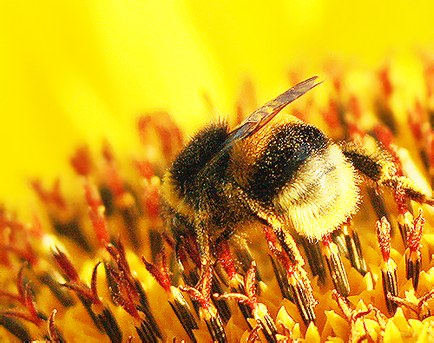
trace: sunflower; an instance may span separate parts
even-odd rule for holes
[[[223,244],[218,253],[224,258],[197,283],[197,248],[194,240],[184,242],[176,257],[174,240],[159,214],[160,190],[163,174],[190,135],[204,123],[225,114],[233,126],[264,102],[304,78],[318,74],[325,82],[286,111],[320,128],[333,139],[362,139],[387,150],[397,168],[428,194],[432,194],[433,168],[434,59],[432,55],[431,3],[365,2],[354,7],[342,1],[247,3],[204,2],[177,3],[155,2],[125,4],[115,3],[8,3],[2,11],[2,134],[2,179],[0,191],[4,203],[0,212],[0,335],[5,341],[49,339],[59,341],[165,341],[176,340],[205,341],[290,340],[323,341],[404,340],[423,342],[433,338],[434,255],[433,208],[380,192],[371,183],[362,187],[363,201],[358,215],[331,236],[328,244],[320,245],[295,237],[307,262],[306,275],[298,275],[270,231],[249,240],[243,248]],[[328,269],[329,258],[337,259],[342,269]]]

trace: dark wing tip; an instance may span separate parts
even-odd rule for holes
[[[286,106],[306,93],[316,86],[320,85],[323,81],[317,82],[318,76],[314,76],[297,84],[274,99],[268,102],[260,108],[255,111],[241,124],[230,133],[228,138],[223,144],[221,150],[225,151],[238,141],[246,138],[253,134],[268,123],[268,122]]]

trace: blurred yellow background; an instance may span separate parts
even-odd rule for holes
[[[135,116],[148,110],[168,109],[184,127],[194,131],[208,118],[202,94],[207,92],[219,113],[234,112],[233,104],[243,77],[248,74],[254,82],[260,101],[267,100],[288,86],[288,66],[300,66],[301,77],[308,77],[321,73],[315,62],[332,57],[353,60],[367,67],[378,67],[384,57],[392,54],[412,52],[416,48],[431,48],[434,43],[434,26],[432,22],[433,1],[367,1],[359,2],[315,0],[307,1],[269,1],[260,2],[240,1],[152,1],[120,2],[38,1],[4,2],[0,16],[0,102],[2,106],[0,129],[0,201],[12,208],[29,201],[28,178],[41,176],[50,183],[59,174],[67,181],[70,176],[69,157],[77,145],[87,142],[98,149],[103,138],[108,138],[118,154],[128,155],[139,141],[135,137]]]

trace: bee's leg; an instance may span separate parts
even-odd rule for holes
[[[314,297],[311,284],[303,267],[304,261],[298,249],[296,244],[291,235],[287,232],[275,217],[271,216],[267,216],[267,220],[274,224],[269,224],[264,226],[264,232],[270,249],[277,259],[272,259],[273,267],[281,289],[282,295],[290,300],[296,305],[305,324],[308,326],[310,322],[314,322],[316,318],[314,308],[317,303]],[[282,272],[278,266],[277,262],[278,260],[286,272]]]
[[[399,195],[402,194],[405,198],[413,200],[418,202],[422,204],[424,203],[434,207],[434,198],[424,193],[420,188],[413,180],[409,178],[404,176],[392,175],[385,175],[380,179],[380,183],[390,188],[394,193]]]
[[[209,234],[209,227],[207,219],[201,219],[196,226],[196,238],[197,244],[199,248],[199,253],[201,265],[200,276],[196,288],[201,287],[207,276],[206,273],[214,273],[213,265],[214,263],[211,253],[213,248],[213,253],[215,247],[211,245]],[[230,319],[231,313],[228,305],[225,299],[213,299],[212,301],[217,309],[220,315],[225,323]],[[212,284],[211,289],[212,293],[217,293],[219,294],[223,293],[221,283],[215,276],[212,280]],[[198,218],[204,218],[203,216],[201,217],[199,212]]]
[[[265,210],[259,203],[249,198],[240,187],[231,190],[237,194],[239,198],[243,199],[253,213],[255,213],[259,220],[263,222],[265,227],[264,231],[270,248],[285,264],[287,281],[286,285],[279,285],[282,287],[287,287],[287,290],[282,290],[282,295],[291,294],[290,300],[294,302],[298,308],[301,316],[308,327],[310,322],[315,322],[315,317],[314,308],[317,303],[314,297],[311,284],[306,272],[303,267],[305,263],[296,243],[293,238],[285,229],[283,221],[276,216],[273,212]],[[275,250],[276,244],[269,231],[272,231],[279,242],[281,247],[285,253],[280,253],[278,247]],[[281,276],[276,275],[277,279]]]
[[[263,208],[258,202],[251,199],[247,196],[241,188],[238,187],[232,190],[237,193],[240,198],[244,200],[253,213],[255,213],[258,218],[271,227],[276,236],[279,240],[282,246],[293,264],[302,267],[304,264],[304,260],[298,248],[296,243],[290,234],[286,233],[284,226],[284,222],[274,214],[274,213]]]
[[[207,228],[205,221],[201,220],[196,227],[197,243],[199,250],[201,265],[200,280],[204,274],[210,267],[212,263],[211,257],[209,236]]]
[[[389,187],[395,195],[400,195],[408,199],[434,206],[434,200],[432,196],[425,193],[414,181],[407,177],[400,175],[398,167],[391,156],[385,151],[378,147],[374,150],[354,143],[342,143],[340,146],[344,154],[355,168],[362,174],[379,185]]]
[[[306,293],[312,292],[310,283],[305,275],[307,275],[303,267],[304,263],[304,260],[298,248],[296,243],[290,234],[285,230],[284,223],[274,214],[261,208],[261,206],[255,202],[248,200],[249,206],[256,212],[257,216],[266,222],[272,227],[274,232],[295,268],[300,269],[300,274],[305,280],[306,288],[310,289]],[[340,257],[336,244],[332,242],[329,235],[322,239],[322,248],[323,254],[326,259],[332,278],[334,284],[337,291],[344,296],[348,296],[350,291],[347,275]],[[310,299],[314,299],[312,295]]]

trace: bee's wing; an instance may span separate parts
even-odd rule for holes
[[[238,141],[246,138],[257,132],[261,128],[267,124],[271,119],[290,103],[306,93],[320,83],[315,83],[318,77],[314,76],[296,85],[269,102],[251,114],[245,121],[232,131],[230,132],[229,136],[223,144],[222,144],[220,152],[222,153],[226,151],[234,145]]]

